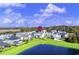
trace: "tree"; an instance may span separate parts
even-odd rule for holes
[[[8,48],[9,47],[13,46],[11,44],[7,44]]]
[[[0,52],[4,51],[3,50],[3,47],[1,45],[0,47]]]
[[[70,42],[75,43],[77,43],[77,36],[73,33],[69,33],[69,36]]]

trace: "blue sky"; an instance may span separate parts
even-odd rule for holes
[[[69,25],[74,26],[78,26],[79,24],[79,4],[75,3],[0,3],[0,27],[28,27],[43,26],[49,26],[60,25],[64,25],[71,26]]]

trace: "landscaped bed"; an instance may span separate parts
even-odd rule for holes
[[[1,55],[14,55],[19,54],[19,53],[32,47],[40,44],[49,44],[59,46],[70,48],[79,49],[79,44],[71,43],[70,43],[63,41],[58,41],[51,39],[47,38],[41,39],[37,39],[33,38],[30,42],[22,44],[16,47],[9,48],[6,50],[2,50],[4,51],[0,52]]]

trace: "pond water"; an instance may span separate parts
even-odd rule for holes
[[[18,54],[21,55],[75,55],[79,54],[79,50],[75,49],[68,48],[62,47],[52,45],[42,44],[44,45],[40,44],[42,45],[38,45],[29,49],[24,51]]]

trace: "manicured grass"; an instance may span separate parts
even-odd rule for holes
[[[10,48],[6,50],[4,50],[4,51],[0,53],[2,55],[15,55],[25,50],[37,45],[42,44],[49,44],[59,46],[70,48],[72,48],[79,49],[79,44],[71,43],[70,43],[63,41],[56,41],[48,38],[42,39],[36,39],[34,38],[33,40],[27,43],[21,45],[17,47]]]

